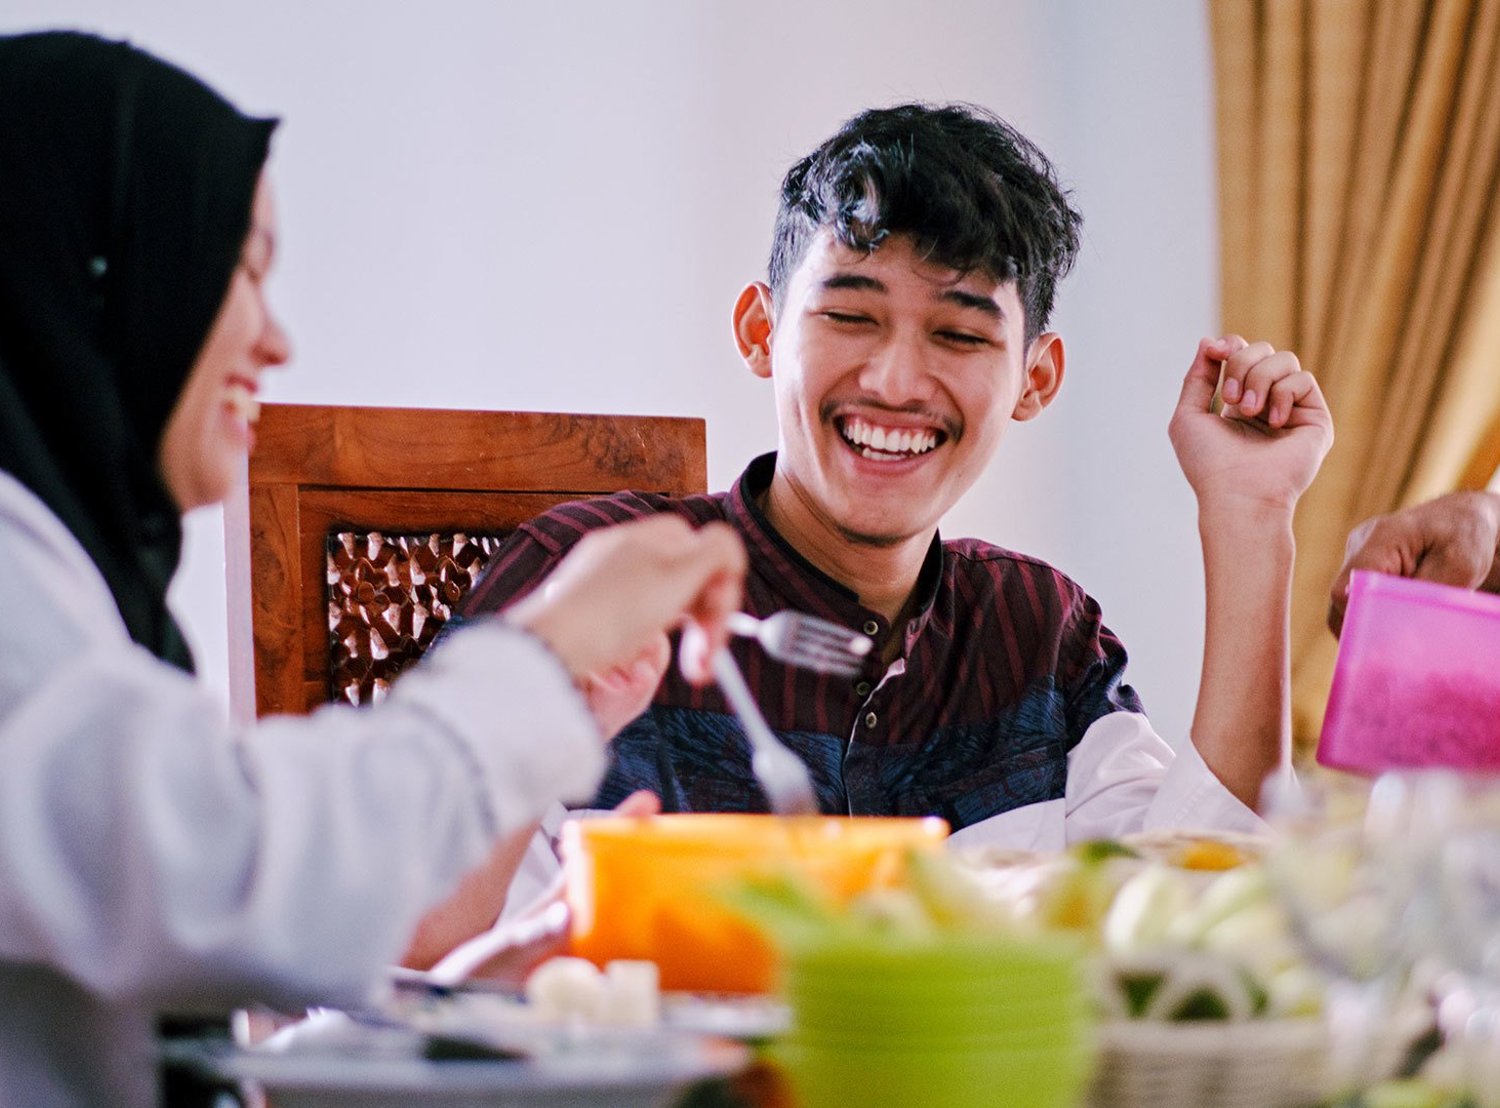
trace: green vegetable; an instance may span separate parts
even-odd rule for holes
[[[778,874],[747,878],[719,890],[720,899],[752,923],[763,929],[779,945],[796,945],[847,930],[848,925],[840,910],[822,892],[794,873],[783,872]]]
[[[1127,879],[1116,894],[1103,923],[1103,937],[1106,948],[1112,952],[1121,953],[1152,948],[1165,942],[1175,922],[1192,908],[1192,893],[1186,881],[1179,872],[1164,866],[1149,866]]]
[[[1270,994],[1267,988],[1250,972],[1242,970],[1241,975],[1251,1003],[1251,1013],[1256,1016],[1261,1016],[1266,1014],[1269,1008]]]
[[[850,904],[848,919],[854,930],[869,933],[912,938],[928,937],[937,933],[941,926],[921,899],[909,889],[883,889],[865,893]]]
[[[933,927],[940,930],[1010,932],[1015,930],[1016,916],[1009,906],[992,900],[975,876],[946,852],[912,851],[907,856],[906,875],[910,888]]]
[[[1363,1093],[1361,1102],[1368,1108],[1440,1108],[1445,1103],[1445,1099],[1440,1092],[1429,1084],[1417,1079],[1405,1079],[1380,1082]]]
[[[1068,853],[1079,861],[1090,865],[1099,864],[1113,857],[1139,858],[1140,854],[1131,848],[1118,841],[1109,839],[1083,841],[1068,847]]]
[[[1085,863],[1069,858],[1062,867],[1048,876],[1039,889],[1033,909],[1034,918],[1046,928],[1075,932],[1091,941],[1097,941],[1101,932],[1101,926],[1115,894],[1115,877],[1102,865]]]

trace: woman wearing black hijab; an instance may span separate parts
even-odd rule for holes
[[[599,731],[573,686],[576,676],[628,661],[685,614],[706,624],[716,644],[739,593],[744,554],[731,534],[663,518],[599,534],[567,560],[546,590],[499,620],[463,629],[375,710],[271,721],[240,736],[188,675],[192,662],[164,601],[178,555],[180,512],[222,498],[248,444],[260,372],[287,359],[287,341],[267,309],[262,286],[275,249],[274,209],[261,173],[273,123],[246,118],[195,79],[129,46],[71,33],[0,37],[0,1105],[146,1105],[153,1102],[152,1026],[160,1011],[219,1010],[249,1001],[359,1003],[400,950],[414,922],[504,835],[524,830],[550,799],[589,792],[603,763]]]

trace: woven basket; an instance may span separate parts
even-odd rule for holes
[[[1327,1031],[1320,1020],[1290,1019],[1203,1023],[1164,1023],[1145,1021],[1109,1021],[1098,1027],[1098,1064],[1088,1103],[1091,1108],[1243,1108],[1300,1108],[1318,1101],[1327,1051]]]

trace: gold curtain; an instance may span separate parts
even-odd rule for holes
[[[1208,0],[1216,70],[1223,330],[1295,350],[1319,379],[1335,418],[1336,445],[1297,513],[1292,638],[1295,731],[1304,750],[1320,729],[1336,645],[1325,625],[1328,588],[1341,562],[1347,532],[1364,518],[1456,488],[1500,407],[1500,0]]]

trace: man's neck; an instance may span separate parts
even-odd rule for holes
[[[892,544],[863,543],[838,530],[806,504],[778,471],[760,501],[768,522],[799,554],[820,570],[856,593],[864,606],[882,615],[895,627],[911,614],[917,582],[935,532],[917,535]]]

